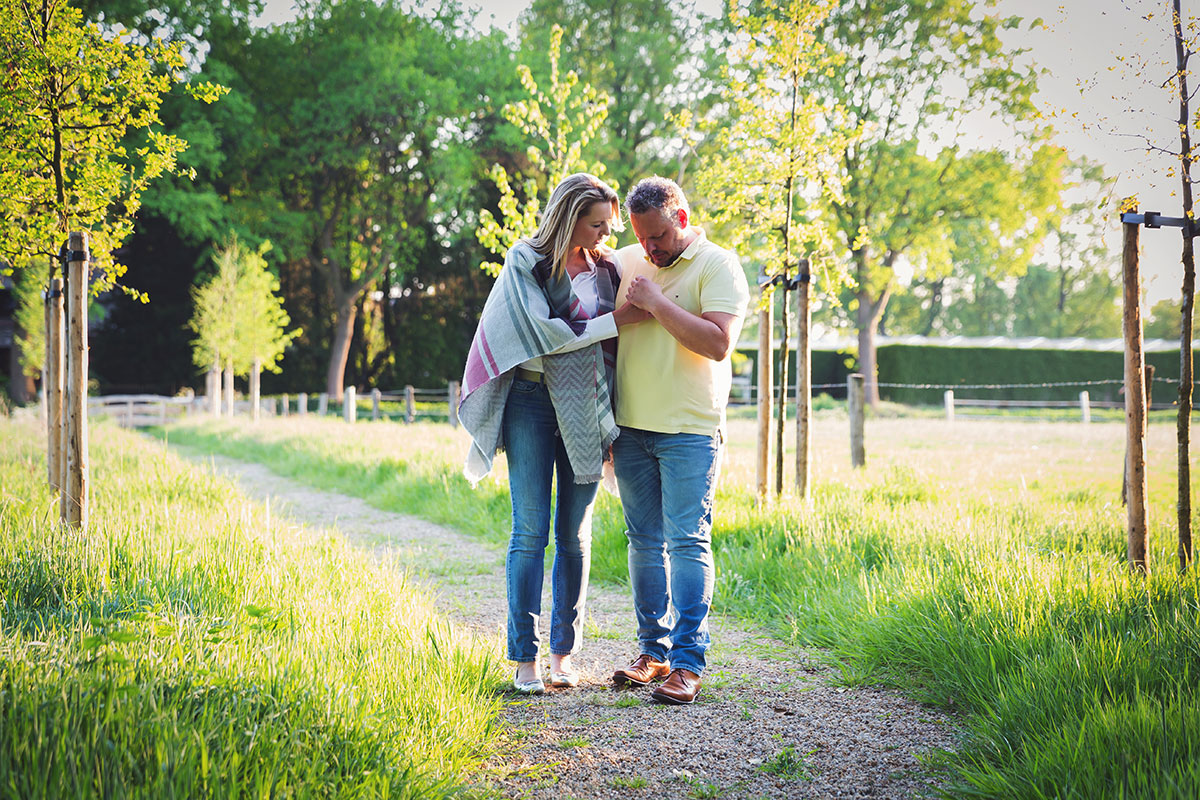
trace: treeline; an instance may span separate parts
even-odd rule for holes
[[[83,15],[109,32],[125,26],[147,42],[159,36],[180,44],[188,67],[161,107],[161,127],[189,144],[177,157],[185,172],[161,177],[146,190],[131,238],[114,254],[128,269],[120,281],[151,300],[114,292],[103,298],[93,342],[93,375],[105,389],[173,391],[200,382],[193,356],[193,289],[211,278],[213,246],[234,236],[254,251],[266,242],[291,324],[302,331],[283,355],[280,374],[264,376],[264,391],[326,390],[338,395],[343,384],[433,386],[456,377],[491,279],[478,265],[496,259],[476,238],[482,210],[499,212],[501,191],[489,176],[497,163],[521,186],[529,179],[544,193],[546,176],[504,108],[532,98],[519,66],[540,86],[550,86],[552,30],[563,29],[559,70],[576,74],[584,107],[556,109],[553,97],[540,98],[549,122],[600,107],[602,121],[585,153],[621,189],[655,172],[679,179],[695,199],[698,217],[740,248],[748,273],[795,274],[802,257],[815,275],[817,322],[859,332],[860,358],[872,365],[874,332],[1118,336],[1111,258],[1098,244],[1100,172],[1050,144],[1032,103],[1037,73],[1015,60],[1005,37],[1026,23],[986,16],[964,3],[845,0],[831,4],[760,2],[727,17],[705,17],[689,2],[618,0],[598,10],[585,0],[533,0],[512,34],[481,26],[478,15],[453,2],[411,8],[398,0],[322,0],[304,5],[292,21],[260,28],[249,0],[168,3],[152,10],[117,0],[93,0]],[[789,77],[819,135],[804,145],[783,137]],[[1003,136],[995,149],[970,148],[954,131],[968,115],[989,115]],[[215,104],[197,103],[186,88],[212,83],[228,90]],[[778,158],[793,166],[785,195],[780,173],[751,168]],[[27,292],[38,277],[17,275]]]

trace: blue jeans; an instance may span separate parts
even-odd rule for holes
[[[507,454],[512,510],[512,529],[506,561],[506,576],[508,601],[507,654],[511,661],[528,662],[537,660],[540,642],[539,625],[546,548],[550,525],[552,481],[557,473],[557,496],[554,522],[555,550],[552,572],[552,612],[550,628],[550,652],[558,656],[576,653],[581,645],[590,560],[592,507],[599,483],[578,484],[561,440],[554,408],[545,384],[515,378],[504,410],[502,434]]]
[[[613,446],[615,469],[627,527],[629,568],[638,627],[640,652],[679,668],[702,674],[709,645],[708,616],[713,594],[714,568],[711,541],[713,495],[717,478],[720,437],[684,433],[667,434],[623,427]]]

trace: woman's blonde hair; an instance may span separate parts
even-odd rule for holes
[[[595,203],[606,202],[611,205],[613,212],[613,230],[623,230],[620,213],[620,202],[617,194],[612,188],[595,176],[587,173],[576,173],[565,178],[555,187],[543,212],[541,221],[535,233],[525,239],[537,253],[550,256],[552,260],[552,274],[556,277],[564,270],[575,225]]]

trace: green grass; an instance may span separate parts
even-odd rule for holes
[[[328,534],[268,524],[265,511],[205,470],[187,465],[152,442],[102,425],[92,428],[92,523],[86,538],[56,525],[56,505],[45,487],[41,438],[31,425],[0,420],[0,795],[20,797],[353,797],[436,798],[460,795],[496,743],[501,669],[489,647],[462,637],[437,618],[428,599]]]
[[[809,505],[788,497],[760,506],[752,495],[753,423],[734,418],[713,533],[718,573],[715,608],[761,622],[794,643],[829,647],[848,682],[888,682],[924,700],[961,712],[966,737],[951,762],[950,795],[997,797],[1200,797],[1200,582],[1174,574],[1173,427],[1154,425],[1149,433],[1152,577],[1132,578],[1124,566],[1124,509],[1117,504],[1123,449],[1123,426],[1108,424],[1001,422],[946,423],[935,417],[876,418],[867,423],[868,468],[850,469],[844,417],[831,413],[818,418],[814,434],[816,487]],[[170,440],[262,463],[311,484],[356,494],[382,507],[416,513],[500,543],[506,537],[509,517],[502,457],[495,473],[472,492],[458,473],[466,437],[447,426],[276,422],[259,425],[223,424],[171,428]],[[601,491],[594,522],[593,578],[621,582],[626,568],[619,503]]]

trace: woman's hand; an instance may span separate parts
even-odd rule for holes
[[[647,320],[651,318],[649,312],[634,306],[631,302],[627,301],[618,308],[612,312],[614,320],[618,327],[630,324],[633,324]]]

